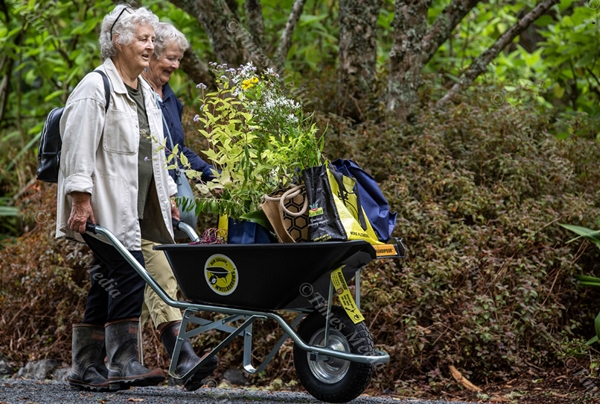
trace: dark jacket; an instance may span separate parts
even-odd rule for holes
[[[213,177],[211,171],[214,167],[206,162],[193,151],[184,145],[184,132],[181,120],[183,106],[174,93],[168,83],[163,86],[163,100],[160,104],[165,121],[163,124],[164,128],[164,135],[167,140],[167,147],[170,151],[174,147],[171,143],[168,137],[169,131],[174,143],[179,145],[179,151],[183,153],[187,158],[192,169],[201,172],[203,181],[208,181]],[[174,170],[170,170],[169,172],[174,179]]]

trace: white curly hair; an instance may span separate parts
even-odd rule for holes
[[[137,8],[133,8],[126,4],[119,4],[110,13],[105,16],[102,22],[99,40],[101,49],[101,56],[103,60],[116,55],[117,51],[112,39],[115,35],[119,35],[117,42],[120,45],[128,45],[132,40],[137,26],[141,24],[149,24],[156,30],[159,20],[155,14],[143,7]]]
[[[155,43],[154,56],[156,59],[160,58],[167,47],[173,43],[177,45],[181,52],[185,52],[189,47],[189,43],[183,33],[182,33],[170,23],[160,22],[155,28],[155,34],[156,38]]]

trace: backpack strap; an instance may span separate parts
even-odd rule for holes
[[[105,91],[105,114],[107,111],[109,106],[110,100],[110,85],[108,79],[106,75],[103,71],[99,70],[95,70],[93,71],[101,75],[103,79]]]

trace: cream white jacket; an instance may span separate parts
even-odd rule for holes
[[[62,146],[58,184],[56,238],[67,237],[83,241],[79,234],[70,230],[67,225],[71,210],[71,193],[77,191],[91,194],[91,203],[96,222],[109,230],[130,250],[141,250],[141,234],[137,211],[139,128],[136,104],[131,98],[110,57],[98,68],[107,74],[111,89],[109,109],[105,114],[105,91],[102,77],[98,74],[88,74],[76,87],[68,98],[60,124]],[[177,188],[166,168],[164,152],[156,150],[164,141],[161,111],[157,107],[152,90],[141,76],[137,79],[141,82],[152,139],[153,152],[151,159],[162,220],[158,217],[143,219],[155,221],[163,243],[173,242],[173,232],[169,196],[176,194]],[[105,241],[100,235],[99,240]]]

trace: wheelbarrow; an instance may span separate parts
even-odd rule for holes
[[[373,338],[360,313],[360,270],[373,259],[402,257],[405,249],[399,238],[382,246],[374,246],[364,241],[253,244],[197,244],[198,236],[191,227],[182,222],[174,222],[176,228],[188,234],[193,243],[160,245],[154,248],[164,251],[186,301],[172,300],[110,231],[99,225],[88,224],[87,231],[104,237],[114,246],[164,302],[170,306],[184,310],[183,318],[168,374],[184,383],[213,356],[239,336],[243,338],[243,368],[250,374],[262,371],[277,353],[288,337],[294,342],[293,354],[294,366],[301,384],[315,398],[328,402],[347,402],[358,396],[367,388],[375,368],[387,364],[390,358],[388,354],[375,348]],[[212,330],[224,332],[226,337],[204,356],[198,364],[184,375],[174,375],[184,339],[198,336]],[[253,326],[264,320],[274,320],[285,333],[258,366],[254,367],[252,355]],[[355,295],[350,294],[347,284],[354,277]],[[289,322],[282,317],[282,312],[292,312],[294,316]],[[199,313],[212,313],[215,318],[211,320],[199,317]],[[343,306],[333,306],[335,293]]]

